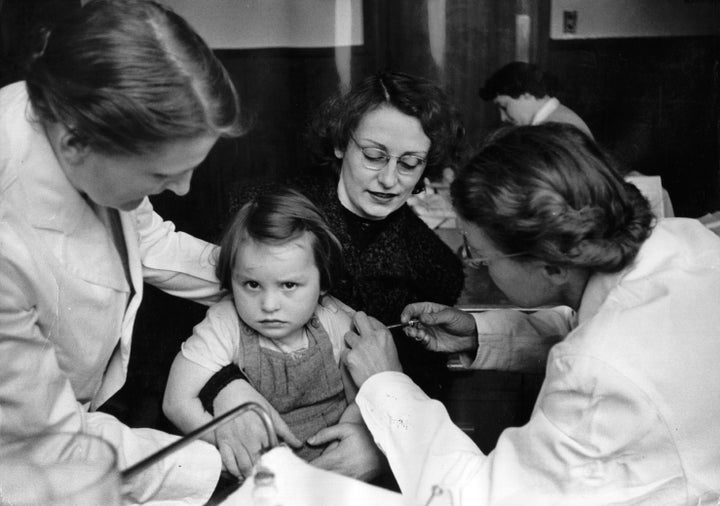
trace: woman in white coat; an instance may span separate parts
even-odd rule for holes
[[[240,135],[239,106],[233,83],[212,52],[182,18],[153,2],[137,0],[94,0],[71,14],[50,31],[44,45],[27,68],[26,80],[0,89],[0,369],[0,442],[48,431],[82,432],[99,435],[116,445],[120,466],[125,468],[173,441],[176,437],[148,429],[130,429],[109,415],[94,411],[123,385],[127,373],[133,325],[146,281],[172,294],[209,304],[220,296],[212,262],[213,246],[175,230],[155,214],[147,196],[169,190],[181,196],[188,191],[192,174],[219,137]],[[220,470],[220,457],[213,447],[200,441],[175,454],[130,482],[130,499],[140,502],[150,499],[175,503],[205,503],[215,487]]]
[[[361,314],[355,317],[359,332],[345,337],[352,350],[344,358],[360,388],[356,401],[377,443],[385,452],[403,492],[421,504],[436,504],[428,498],[435,493],[440,504],[469,505],[553,504],[558,505],[650,504],[655,505],[716,504],[720,496],[720,308],[720,239],[694,219],[653,220],[648,203],[634,186],[624,181],[589,137],[570,125],[550,124],[505,129],[492,136],[454,182],[451,195],[462,222],[472,262],[486,264],[493,279],[513,303],[522,306],[562,305],[577,311],[569,325],[574,328],[552,347],[546,361],[546,378],[528,424],[502,432],[495,449],[486,456],[449,420],[446,412],[401,374],[392,354],[392,342],[383,326]],[[418,303],[405,308],[401,319],[419,318],[422,324],[405,332],[435,351],[468,353],[473,368],[532,368],[563,328],[542,318],[550,313],[544,309],[518,322],[522,315],[511,313],[522,329],[509,335],[499,312],[471,314],[436,304]]]

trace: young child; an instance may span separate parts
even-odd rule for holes
[[[237,364],[253,387],[258,390],[279,413],[294,434],[303,442],[323,428],[337,424],[354,396],[355,389],[349,376],[341,373],[340,353],[344,347],[344,335],[352,326],[351,316],[340,310],[333,312],[321,305],[320,300],[325,297],[342,257],[341,246],[314,205],[304,196],[292,189],[259,196],[241,208],[222,239],[216,273],[223,287],[233,293],[210,308],[204,320],[195,327],[193,335],[184,342],[171,368],[163,405],[166,414],[181,430],[190,431],[211,420],[198,397],[201,388],[212,375],[230,362]],[[307,461],[321,454],[324,448],[305,444],[297,453]]]

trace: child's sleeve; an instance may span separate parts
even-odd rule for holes
[[[324,300],[322,304],[317,307],[316,315],[322,325],[328,334],[332,345],[334,358],[339,364],[342,350],[346,347],[344,340],[345,334],[353,328],[352,315],[354,311],[344,304],[330,295],[326,295],[325,299],[329,299],[334,303],[335,311],[329,310],[325,305],[326,301]]]
[[[188,360],[202,367],[214,372],[231,363],[236,363],[239,368],[243,366],[239,351],[239,342],[240,322],[236,312],[232,298],[228,297],[214,305],[209,309],[204,320],[194,327],[192,336],[181,345],[181,353]]]
[[[319,304],[316,313],[323,327],[327,332],[332,345],[334,357],[340,370],[345,391],[346,399],[349,404],[353,403],[358,389],[346,367],[341,361],[341,353],[346,347],[344,339],[345,334],[353,328],[352,316],[354,310],[338,300],[328,295],[327,294],[321,304]],[[335,310],[328,309],[327,299],[330,298],[330,304]]]

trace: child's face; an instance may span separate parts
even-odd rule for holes
[[[233,270],[232,287],[236,309],[241,319],[260,334],[281,344],[291,347],[302,339],[302,328],[311,318],[319,301],[320,291],[320,274],[315,262],[309,233],[305,232],[297,238],[280,245],[267,244],[251,240],[245,241],[238,250]]]

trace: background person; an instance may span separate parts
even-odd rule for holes
[[[480,97],[486,101],[493,101],[499,110],[502,122],[517,125],[536,125],[548,122],[555,122],[566,123],[573,125],[592,137],[591,131],[585,122],[573,111],[562,103],[555,97],[556,89],[555,80],[537,66],[526,62],[515,61],[507,64],[495,72],[484,84],[479,91]]]
[[[483,100],[495,102],[500,112],[502,122],[517,125],[536,125],[548,122],[559,122],[573,125],[592,137],[589,127],[576,113],[561,103],[554,96],[557,91],[556,80],[534,64],[522,62],[511,62],[494,73],[485,83],[478,93]],[[622,167],[618,163],[617,167],[632,182],[646,192],[645,196],[657,201],[657,208],[664,217],[674,217],[674,212],[669,193],[652,178],[643,178],[644,175],[630,167]]]
[[[480,97],[484,100],[494,102],[498,108],[503,123],[518,125],[534,125],[550,122],[558,122],[574,125],[592,137],[589,127],[576,113],[559,102],[555,95],[557,91],[556,79],[533,64],[516,61],[504,66],[493,74],[479,91]],[[668,192],[662,187],[656,187],[656,181],[652,178],[642,178],[643,174],[629,168],[623,168],[618,163],[617,167],[652,200],[663,200],[656,205],[663,217],[674,217],[674,212]],[[655,196],[656,191],[660,194]]]
[[[172,442],[177,438],[151,429],[132,429],[97,409],[123,385],[127,372],[133,325],[146,281],[172,294],[208,304],[218,299],[221,293],[211,262],[214,246],[181,233],[154,213],[147,196],[169,190],[179,195],[187,193],[193,171],[220,137],[239,135],[239,106],[234,86],[212,52],[183,19],[154,2],[135,0],[94,0],[59,21],[28,68],[26,80],[0,89],[0,349],[0,441],[54,431],[91,433],[105,438],[118,449],[120,468],[125,468]],[[138,476],[129,484],[131,501],[205,502],[215,487],[220,470],[220,456],[212,446],[200,441],[170,456]]]
[[[397,72],[381,72],[365,79],[346,94],[333,97],[322,106],[309,125],[308,142],[317,160],[317,166],[310,168],[305,176],[286,183],[307,196],[323,213],[331,230],[343,246],[344,268],[330,294],[350,306],[368,312],[387,324],[397,323],[404,307],[413,301],[429,300],[449,305],[456,301],[463,287],[463,271],[461,262],[451,249],[405,205],[409,197],[422,186],[422,177],[458,165],[464,151],[464,130],[448,97],[438,86],[424,79]],[[322,444],[335,440],[341,444],[331,446],[314,464],[352,476],[367,479],[378,473],[380,463],[376,455],[377,450],[366,432],[361,433],[356,424],[338,424],[319,433],[312,443]],[[439,396],[447,376],[444,356],[429,352],[399,333],[396,343],[404,370],[431,395]],[[219,429],[218,437],[237,444],[254,424],[259,432],[262,428],[254,417],[241,417]],[[215,412],[220,413],[232,408],[238,398],[249,398],[243,381],[235,381],[222,391],[215,401]],[[249,190],[242,188],[235,191],[237,206],[274,185],[270,184]],[[259,448],[255,442],[247,442],[252,448],[236,448],[236,455],[256,455]],[[253,462],[249,459],[238,464],[243,472],[249,471]],[[218,383],[224,386],[230,377]]]
[[[546,378],[529,423],[503,432],[495,449],[485,456],[449,419],[442,406],[426,397],[399,369],[388,334],[381,324],[358,313],[354,319],[361,335],[349,334],[345,361],[360,388],[356,401],[377,443],[384,450],[403,492],[422,504],[434,493],[452,494],[454,504],[684,504],[715,503],[720,497],[720,424],[720,371],[716,365],[720,350],[720,239],[694,219],[653,220],[648,202],[609,165],[606,157],[587,136],[568,124],[508,128],[491,137],[453,183],[452,196],[472,251],[487,263],[492,277],[512,302],[522,306],[564,304],[578,311],[575,327],[548,355]],[[405,308],[403,320],[420,317],[423,327],[405,332],[437,351],[472,353],[476,366],[504,364],[520,367],[529,361],[521,356],[507,359],[520,337],[528,342],[538,337],[529,332],[503,342],[494,313],[474,315],[436,304],[418,303]]]

